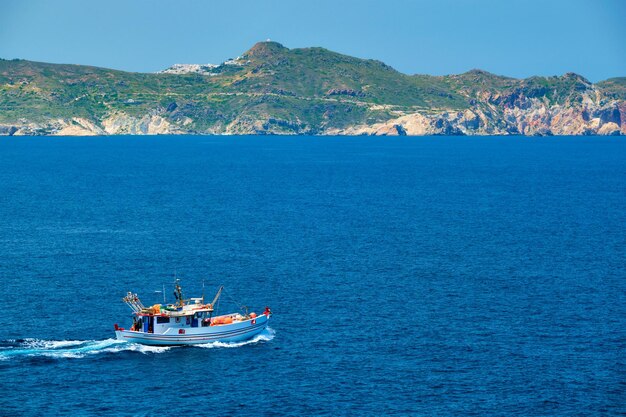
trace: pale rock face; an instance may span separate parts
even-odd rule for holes
[[[407,135],[429,135],[432,131],[430,124],[430,120],[426,117],[418,113],[400,117],[394,123],[403,127]]]
[[[102,123],[103,128],[107,134],[120,134],[129,133],[128,128],[129,123],[130,125],[130,118],[125,115],[113,115],[103,120]]]
[[[620,128],[617,124],[612,122],[609,122],[601,126],[597,133],[601,135],[619,135],[620,133]]]
[[[590,121],[587,125],[588,128],[594,131],[599,130],[601,126],[601,119],[599,118],[594,118],[590,120]]]
[[[170,131],[170,124],[167,120],[160,116],[150,116],[148,120],[144,117],[142,125],[144,128],[143,132],[150,135],[163,134],[168,134]]]
[[[460,124],[462,125],[462,130],[467,131],[475,130],[479,130],[480,126],[481,126],[482,122],[481,118],[475,113],[468,109],[464,111],[460,120]]]
[[[607,135],[626,134],[626,103],[614,101],[603,102],[600,93],[590,88],[579,105],[567,106],[555,105],[549,106],[540,98],[523,98],[519,100],[520,105],[499,109],[494,106],[488,108],[476,107],[459,112],[442,112],[438,114],[426,114],[414,113],[402,115],[381,123],[370,125],[353,126],[343,130],[333,130],[325,133],[337,134],[395,135],[399,134],[416,135],[448,135],[453,134],[478,135],[507,135],[512,134],[535,135],[579,135],[590,134]],[[493,102],[501,99],[500,95],[490,96],[485,93],[479,93],[482,99]]]
[[[176,133],[169,122],[160,115],[146,115],[139,119],[125,114],[115,114],[102,121],[104,131],[108,134],[120,134],[143,135],[147,134],[151,135]]]
[[[373,133],[374,135],[383,136],[397,136],[401,134],[401,132],[403,132],[398,124],[385,124],[377,128]]]
[[[15,136],[24,136],[33,135],[35,130],[37,129],[37,126],[31,125],[25,125],[17,128],[12,135]]]
[[[59,120],[59,124],[63,126],[62,128],[54,133],[54,135],[59,136],[90,136],[101,135],[105,133],[101,128],[97,126],[92,122],[86,119],[82,118],[73,118],[69,121]]]
[[[331,135],[336,134],[361,135],[376,135],[397,136],[402,134],[415,136],[432,134],[433,130],[430,126],[431,120],[417,112],[412,114],[406,115],[380,123],[369,125],[354,126],[344,130],[331,130],[326,133]]]
[[[560,132],[565,135],[579,135],[583,133],[586,125],[586,123],[583,119],[582,112],[572,109],[565,109],[554,114],[550,122],[550,129],[554,132]]]

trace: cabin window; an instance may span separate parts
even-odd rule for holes
[[[168,317],[157,317],[157,324],[163,324],[168,323],[170,322],[170,318]]]

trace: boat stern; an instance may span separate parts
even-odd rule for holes
[[[117,341],[118,340],[125,340],[123,336],[123,331],[124,333],[125,329],[118,326],[118,324],[115,324],[114,327],[115,332]]]

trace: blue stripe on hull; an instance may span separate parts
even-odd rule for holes
[[[131,331],[116,331],[117,339],[137,343],[149,345],[159,345],[163,346],[200,344],[214,342],[236,342],[250,339],[265,329],[268,324],[268,320],[264,320],[263,322],[252,326],[220,332],[206,334],[186,335],[171,335],[155,334]]]

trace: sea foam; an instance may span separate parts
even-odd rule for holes
[[[138,352],[144,354],[153,354],[162,353],[177,347],[157,346],[148,346],[114,339],[96,340],[56,340],[22,339],[20,340],[7,340],[0,342],[0,361],[23,357],[76,358],[83,358],[90,355],[107,354],[113,354],[123,352]],[[215,342],[199,345],[194,345],[190,347],[215,348],[233,348],[272,340],[275,335],[275,331],[269,328],[250,340],[233,343]]]

